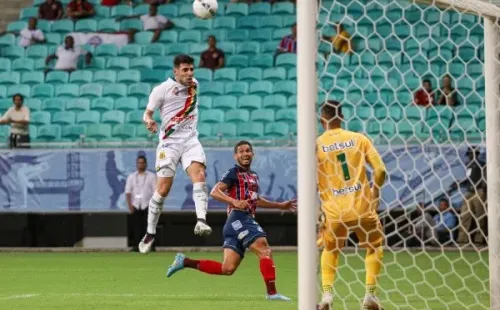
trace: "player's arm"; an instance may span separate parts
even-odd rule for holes
[[[162,103],[162,100],[163,94],[159,86],[156,86],[152,91],[149,97],[148,103],[144,113],[143,116],[143,121],[145,124],[148,130],[154,133],[156,133],[158,129],[158,127],[156,123],[153,118],[153,115],[155,111],[159,108]]]
[[[294,210],[296,206],[296,200],[291,200],[279,203],[280,202],[275,202],[267,200],[259,196],[257,199],[257,207],[262,208],[272,209],[289,210]]]
[[[233,198],[226,194],[228,190],[232,188],[236,183],[237,177],[235,172],[231,169],[226,172],[222,177],[220,181],[215,185],[210,194],[211,197],[216,200],[233,206],[239,209],[246,209],[250,207],[250,206],[246,200],[238,200]]]
[[[372,198],[376,200],[380,198],[380,190],[383,185],[385,181],[386,175],[386,168],[384,164],[380,155],[371,142],[366,137],[365,144],[365,157],[367,162],[371,167],[373,171],[373,179]]]

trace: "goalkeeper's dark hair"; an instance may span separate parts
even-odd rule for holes
[[[173,62],[174,66],[174,67],[178,68],[181,64],[190,64],[188,65],[194,64],[194,58],[186,54],[180,54],[176,56],[175,57]]]
[[[251,143],[245,140],[242,140],[238,142],[234,147],[234,152],[236,155],[238,148],[239,147],[243,145],[248,145],[253,153],[253,147]]]
[[[335,100],[328,100],[323,103],[323,104],[321,108],[321,116],[329,120],[338,119],[344,118],[343,117],[343,116],[340,102]]]

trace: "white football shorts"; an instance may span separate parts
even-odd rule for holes
[[[156,171],[158,177],[173,177],[175,174],[179,161],[182,165],[184,171],[190,166],[192,162],[198,162],[206,166],[206,157],[202,146],[197,138],[191,138],[187,140],[160,142],[157,148],[156,157]]]

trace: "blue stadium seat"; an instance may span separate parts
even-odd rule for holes
[[[122,70],[117,73],[116,82],[119,83],[137,83],[141,81],[141,72],[138,70]]]
[[[250,111],[256,110],[262,108],[262,100],[260,96],[253,94],[251,95],[244,95],[239,97],[238,100],[238,108],[240,109],[244,109]]]
[[[217,70],[216,70],[213,77],[214,81],[220,81],[227,82],[236,81],[237,72],[235,68],[222,68]]]
[[[92,124],[88,125],[86,133],[87,137],[91,138],[102,139],[110,138],[111,136],[111,125],[107,124]]]
[[[262,123],[253,123],[249,122],[251,123],[244,123],[240,124],[238,132],[240,137],[249,138],[259,138],[263,136],[264,134],[264,127]]]
[[[265,136],[268,137],[277,139],[281,138],[285,138],[289,136],[290,132],[289,126],[287,123],[281,122],[278,122],[274,123],[269,123],[265,125],[264,132]]]
[[[96,16],[94,16],[98,19],[106,19],[110,17],[110,11],[111,11],[110,7],[99,5],[95,5],[94,8],[96,12]]]
[[[176,29],[189,29],[190,23],[190,19],[188,18],[175,18],[173,19],[172,20],[173,24],[174,24]]]
[[[50,123],[51,121],[51,114],[48,112],[38,112],[38,111],[30,114],[30,124],[38,126],[51,124]]]
[[[55,112],[64,111],[65,109],[65,100],[60,98],[48,98],[43,101],[41,108],[43,111],[50,112]]]
[[[197,68],[196,71],[196,79],[200,80],[198,81],[208,82],[212,81],[213,77],[213,72],[211,69],[205,68]]]
[[[179,43],[174,43],[166,45],[165,50],[165,55],[169,55],[186,54],[189,52],[189,47],[187,44]]]
[[[223,17],[219,17],[214,20],[213,24],[213,28],[216,29],[231,29],[231,30],[236,28],[236,19],[233,17],[225,16]]]
[[[119,111],[128,112],[138,110],[139,101],[137,98],[133,97],[122,97],[124,98],[119,98],[115,101],[114,105],[114,109]]]
[[[103,87],[103,96],[108,96],[114,98],[122,97],[126,97],[127,95],[127,86],[124,84],[108,84]]]
[[[273,83],[269,81],[257,81],[251,83],[250,86],[249,90],[250,94],[254,94],[258,95],[263,96],[269,95],[273,93]]]
[[[128,123],[137,124],[141,124],[143,127],[143,113],[145,112],[139,111],[129,111],[126,117],[126,122]]]
[[[249,34],[249,30],[245,29],[233,29],[232,31],[228,31],[227,35],[226,36],[227,41],[235,41],[233,42],[240,41],[244,41],[248,40]]]
[[[280,16],[270,15],[272,16],[262,16],[260,19],[260,23],[261,27],[266,28],[278,28],[280,29],[286,26],[283,25],[283,18]]]
[[[44,73],[42,72],[23,72],[21,78],[21,83],[31,85],[44,83]],[[11,73],[14,74],[18,72],[16,72]]]
[[[240,82],[229,82],[225,83],[225,94],[240,95],[244,95],[248,93],[249,86],[247,82],[243,82],[239,81]]]
[[[272,5],[272,13],[273,15],[290,14],[295,14],[295,6],[293,3],[289,2],[279,2]]]
[[[104,83],[115,83],[117,74],[116,71],[112,70],[98,70],[100,71],[95,71],[93,75],[93,82]]]
[[[261,42],[261,44],[272,40],[272,36],[273,30],[270,28],[261,28],[257,31],[254,31],[250,32],[249,39],[251,41]]]
[[[143,55],[146,56],[161,56],[165,55],[165,49],[163,44],[159,43],[153,43],[144,46]]]
[[[131,124],[118,124],[114,126],[113,125],[112,133],[113,137],[123,139],[127,139],[134,138],[136,135],[136,126]]]
[[[205,123],[200,123],[198,126],[198,128],[199,138],[204,139],[208,139],[212,137],[212,128],[211,124]]]
[[[250,120],[253,122],[258,122],[269,123],[274,122],[275,119],[274,110],[270,109],[256,109],[251,112],[251,115]]]
[[[249,68],[243,68],[238,71],[238,80],[243,81],[251,82],[252,81],[260,81],[262,78],[262,69],[260,68],[251,67]]]
[[[66,111],[70,111],[79,112],[88,111],[90,108],[90,100],[86,98],[74,98],[70,99],[66,99]]]
[[[74,124],[76,120],[76,116],[74,112],[68,111],[62,111],[60,112],[56,112],[53,117],[52,122],[54,124],[64,126],[70,125],[74,125]]]
[[[125,113],[122,111],[107,111],[101,114],[101,122],[105,124],[120,124],[124,123],[125,119]]]
[[[174,31],[162,31],[162,33],[161,33],[158,41],[160,42],[167,43],[174,43],[178,42],[178,36],[179,38],[178,32]],[[143,40],[144,41],[148,40],[147,41],[147,42],[141,44],[149,44],[151,40],[152,36],[148,36],[148,38]]]
[[[117,17],[123,17],[130,16],[133,14],[133,10],[131,6],[127,5],[118,5],[111,7],[111,12],[110,17],[116,18]]]
[[[93,78],[93,74],[92,71],[88,70],[77,70],[72,72],[69,78],[69,82],[72,83],[76,83],[80,84],[91,83]],[[68,78],[67,75],[69,74],[66,72],[56,71],[52,71],[47,74],[47,78],[46,81],[48,80],[49,74],[54,73],[54,77],[52,79],[58,83],[63,83],[64,77],[63,75],[58,73],[65,73],[66,75],[66,82]]]
[[[167,77],[167,73],[163,70],[156,70],[152,69],[154,70],[142,70],[140,73],[141,80],[142,82],[155,83],[159,83],[165,81]],[[198,77],[198,72],[199,68],[197,71],[197,79]]]
[[[190,21],[190,29],[197,30],[208,30],[212,28],[212,21],[211,19],[207,20],[197,19],[199,18],[195,18]]]
[[[255,42],[250,41],[246,42],[238,43],[236,46],[236,53],[239,54],[259,54],[260,46],[259,42]]]
[[[183,42],[183,43],[187,42],[191,42],[196,43],[201,41],[201,32],[197,30],[186,30],[188,31],[184,31],[180,32],[178,40],[178,42]]]
[[[19,46],[7,46],[2,48],[2,57],[10,58],[12,59],[16,58],[20,58],[24,57],[24,49]]]
[[[274,68],[270,68],[264,69],[262,76],[262,79],[265,80],[276,82],[276,81],[285,80],[286,78],[286,72],[285,68],[272,67]]]
[[[106,67],[107,69],[118,70],[125,70],[129,68],[129,58],[123,57],[111,57],[107,59]]]
[[[42,103],[41,99],[37,98],[25,98],[24,104],[32,111],[37,111],[41,110]]]
[[[207,110],[212,108],[212,97],[208,96],[199,96],[198,99],[198,108],[201,110]]]
[[[14,71],[20,71],[18,70],[14,70],[18,68],[13,68],[13,64],[11,63],[10,59],[4,58],[0,58],[0,72],[7,72],[11,71],[11,68]],[[19,59],[15,60],[18,61]]]
[[[20,20],[27,20],[33,17],[38,18],[38,8],[34,7],[27,7],[29,8],[25,8],[21,9],[20,16]]]
[[[212,109],[214,110],[209,110],[204,113],[200,115],[200,120],[203,124],[203,122],[208,123],[222,123],[224,119],[224,112],[220,110]]]
[[[111,98],[102,97],[98,97],[91,100],[90,109],[93,111],[97,111],[101,113],[115,109],[114,108],[114,100]]]
[[[73,21],[67,19],[63,19],[61,20],[57,20],[52,23],[51,28],[51,32],[64,33],[66,33],[73,32],[74,28],[74,24]]]
[[[238,18],[237,23],[237,28],[240,29],[258,29],[262,26],[260,26],[260,21],[259,17],[255,16],[246,16]]]
[[[249,61],[249,66],[253,67],[268,68],[273,66],[273,55],[271,54],[263,54],[259,55],[256,55],[251,57]]]
[[[100,44],[95,48],[95,52],[94,52],[96,56],[117,56],[118,54],[118,47],[114,44]]]
[[[118,32],[120,28],[120,23],[118,22],[114,19],[102,19],[104,20],[100,20],[98,24],[98,31],[103,32]]]
[[[17,85],[11,85],[7,87],[7,96],[13,96],[13,95],[18,93],[24,96],[25,97],[30,97],[31,93],[31,89],[29,85],[26,85],[21,84]]]
[[[227,111],[225,115],[225,121],[229,123],[237,123],[248,122],[250,118],[250,112],[247,110],[239,109],[235,109],[233,110]]]
[[[248,15],[249,9],[249,8],[248,4],[244,3],[228,3],[226,7],[226,12],[224,13],[228,16],[243,16]]]
[[[84,84],[80,86],[79,93],[80,91],[80,97],[92,99],[92,98],[101,97],[103,92],[103,87],[101,84],[97,83],[87,83],[89,84]]]
[[[1,73],[0,74],[0,84],[7,85],[11,85],[20,84],[21,78],[21,74],[18,72],[3,72]],[[29,74],[32,72],[24,72]]]
[[[213,134],[217,136],[220,136],[228,138],[232,138],[237,136],[237,126],[233,123],[223,123],[221,124],[216,124],[213,128]]]
[[[55,94],[55,90],[54,85],[50,84],[38,84],[33,86],[31,92],[31,96],[35,98],[49,98],[54,96]]]
[[[75,31],[78,32],[95,32],[97,31],[97,27],[98,25],[97,20],[89,19],[81,19],[75,22]]]
[[[45,141],[54,141],[60,139],[61,133],[61,127],[58,125],[44,125],[37,128],[37,139],[42,139]]]
[[[131,57],[129,58],[137,57],[141,56],[142,50],[142,46],[138,44],[135,44],[131,43],[133,44],[128,44],[121,47],[119,51],[119,55],[122,56]]]
[[[200,54],[207,49],[207,48],[206,44],[202,43],[190,43],[189,46],[190,54],[198,55]]]
[[[264,97],[262,107],[265,109],[271,109],[276,110],[283,109],[287,107],[287,100],[285,96],[283,95],[269,95]]]
[[[27,22],[25,21],[13,21],[15,22],[10,22],[7,27],[7,31],[10,32],[18,32],[27,27]]]
[[[152,69],[153,67],[153,58],[149,56],[143,56],[145,57],[140,57],[132,58],[130,61],[129,68],[132,69]]]
[[[151,91],[151,87],[149,83],[135,83],[137,84],[133,84],[129,85],[128,90],[128,97],[134,97],[138,98],[145,97],[149,97],[149,95]]]
[[[173,56],[156,56],[158,57],[153,57],[153,67],[156,69],[160,69],[171,70],[173,67]]]
[[[236,108],[237,106],[237,98],[234,96],[226,95],[222,95],[224,96],[218,96],[214,98],[212,107],[215,109],[219,109],[223,111],[231,110]]]
[[[1,47],[6,46],[14,45],[16,42],[15,36],[16,35],[7,33],[7,34],[2,35],[0,38],[0,45]]]

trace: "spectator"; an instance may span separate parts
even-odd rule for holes
[[[72,19],[75,20],[91,17],[95,14],[95,11],[93,6],[86,0],[73,0],[68,4],[67,11],[67,16]]]
[[[118,21],[140,17],[140,18],[143,23],[143,29],[147,31],[153,31],[153,36],[151,42],[156,42],[159,38],[163,30],[170,29],[175,25],[165,17],[157,14],[158,8],[157,4],[151,4],[149,7],[149,14],[128,16],[126,17],[120,17],[116,19]],[[133,38],[136,30],[129,30],[129,42],[133,42]]]
[[[63,7],[60,1],[54,0],[47,0],[39,6],[39,18],[52,21],[61,19],[63,16]]]
[[[131,250],[138,252],[138,248],[137,247],[147,227],[147,222],[149,201],[155,192],[156,184],[156,174],[146,170],[147,166],[147,161],[145,156],[141,155],[137,157],[136,164],[137,171],[134,173],[128,176],[125,188],[126,199],[131,216],[133,229],[132,228],[133,236],[133,249]]]
[[[291,28],[292,32],[291,34],[284,37],[282,39],[274,55],[274,64],[275,64],[277,56],[280,54],[285,53],[296,53],[297,41],[296,43],[297,31],[297,27],[295,23]]]
[[[433,245],[437,242],[432,228],[436,224],[432,216],[429,212],[426,212],[424,203],[419,203],[415,211],[409,231],[410,235],[414,235],[419,240],[425,243],[425,242],[430,241]]]
[[[26,28],[21,30],[19,36],[19,46],[23,47],[24,48],[37,43],[43,43],[46,41],[44,35],[40,29],[37,29],[37,19],[35,18],[30,18],[29,20],[28,27]]]
[[[484,243],[485,239],[487,219],[486,202],[486,165],[483,161],[479,160],[480,151],[476,148],[470,147],[465,155],[470,159],[466,169],[466,177],[459,182],[453,183],[450,187],[450,192],[461,186],[465,186],[468,190],[460,209],[460,228],[457,239],[457,243],[464,244],[469,243],[469,238],[476,244],[480,244]],[[478,226],[476,230],[471,232],[473,220]]]
[[[131,0],[101,0],[101,5],[104,6],[114,6],[118,5],[122,3],[124,3],[128,5],[133,5],[133,1]]]
[[[435,232],[438,237],[440,243],[445,243],[453,239],[453,230],[457,224],[457,219],[455,215],[455,211],[451,208],[448,200],[443,198],[440,201],[438,213],[432,218],[435,224]]]
[[[456,90],[452,87],[451,75],[445,75],[442,80],[442,86],[440,90],[440,93],[439,98],[437,102],[438,105],[445,105],[454,106],[458,104],[457,98],[457,94]]]
[[[29,131],[30,113],[29,108],[23,105],[24,97],[20,94],[13,95],[13,100],[14,106],[9,108],[6,112],[0,119],[0,124],[11,124],[9,142],[9,148],[29,148],[28,144],[30,143]]]
[[[74,44],[74,40],[72,36],[66,36],[64,46],[59,46],[54,54],[50,55],[46,58],[46,64],[49,64],[52,59],[57,59],[54,69],[66,71],[71,72],[77,69],[77,65],[78,59],[80,55],[85,55],[86,64],[90,64],[92,56],[92,54],[86,51],[79,46],[75,47]]]
[[[216,47],[216,39],[214,35],[210,35],[207,41],[208,45],[208,49],[202,52],[200,59],[199,67],[207,68],[214,70],[224,67],[225,61],[225,56],[224,52]]]
[[[415,104],[420,106],[427,107],[434,105],[435,102],[434,97],[434,92],[432,89],[432,85],[430,80],[426,79],[422,81],[422,88],[417,91],[414,95],[414,102]]]
[[[323,36],[323,39],[327,40],[332,42],[333,48],[334,53],[351,54],[354,52],[351,40],[351,36],[345,28],[343,24],[339,23],[336,26],[336,36]],[[326,59],[326,54],[325,57]]]

